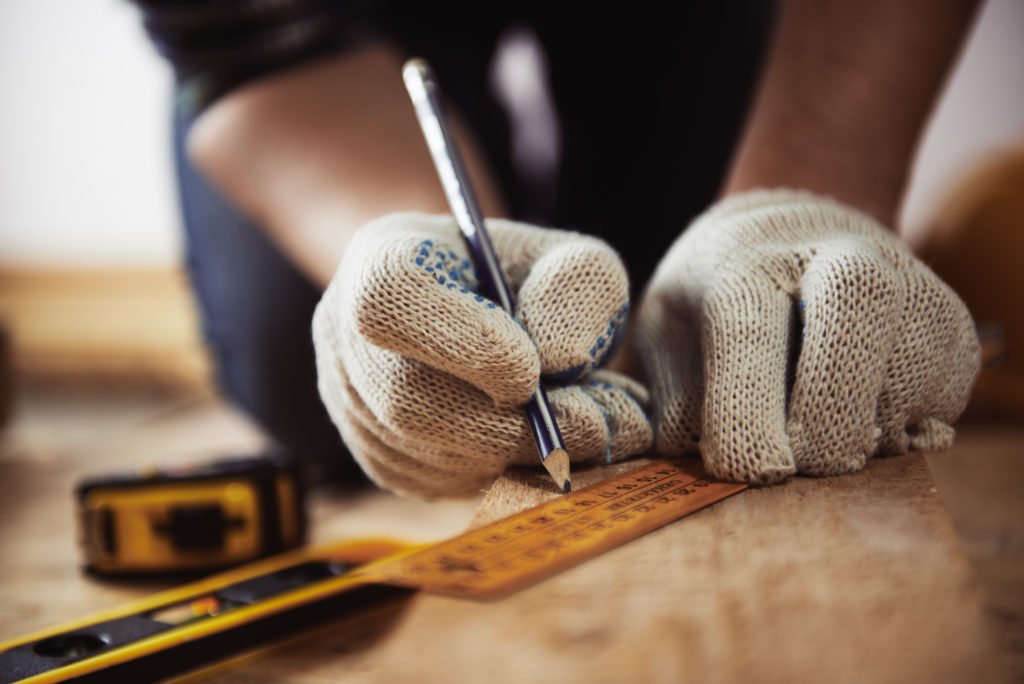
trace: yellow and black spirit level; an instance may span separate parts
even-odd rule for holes
[[[148,474],[95,478],[82,482],[77,488],[78,516],[87,570],[101,574],[191,571],[226,567],[299,546],[304,541],[305,529],[303,494],[295,467],[269,456],[229,459],[192,466],[158,470]]]
[[[387,557],[408,548],[387,540],[361,540],[292,551],[144,598],[16,641],[0,644],[0,684],[19,682],[37,684],[68,681],[90,683],[162,681],[200,666],[265,646],[268,642],[354,611],[411,594],[411,590],[374,584],[349,577],[351,569],[381,557]]]

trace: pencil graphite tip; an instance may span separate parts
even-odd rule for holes
[[[544,466],[556,484],[562,491],[567,493],[571,491],[569,458],[567,452],[563,449],[554,449],[542,461]]]

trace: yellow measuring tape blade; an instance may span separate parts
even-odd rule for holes
[[[485,599],[500,598],[744,489],[746,485],[719,481],[706,476],[700,467],[662,460],[636,469],[418,551],[386,558],[353,571],[350,578],[418,588],[428,592]]]

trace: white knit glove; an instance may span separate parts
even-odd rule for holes
[[[866,215],[827,199],[805,193],[779,190],[752,192],[724,200],[697,219],[669,250],[653,276],[637,317],[637,347],[652,389],[657,451],[670,454],[700,450],[708,470],[718,477],[754,483],[775,483],[795,472],[824,476],[860,470],[870,455],[948,448],[954,433],[950,425],[964,409],[980,365],[980,347],[970,315],[958,296],[902,245],[892,233]]]
[[[615,460],[647,450],[653,438],[642,404],[648,400],[643,386],[616,373],[594,370],[604,359],[625,324],[628,305],[628,279],[618,256],[603,242],[583,235],[497,220],[486,223],[518,308],[514,320],[495,304],[475,293],[476,277],[458,229],[450,217],[398,213],[375,220],[358,231],[317,308],[313,328],[321,396],[345,442],[366,473],[379,485],[407,495],[448,496],[474,494],[511,464],[541,464],[522,406],[534,391],[542,374],[563,384],[549,389],[549,400],[572,460]]]

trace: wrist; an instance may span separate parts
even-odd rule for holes
[[[918,136],[973,12],[974,0],[958,0],[944,4],[940,11],[925,0],[890,3],[883,0],[867,0],[857,3],[822,3],[811,0],[787,0],[782,5],[776,34],[755,104],[723,190],[724,196],[758,187],[785,187],[800,188],[827,195],[869,214],[892,227],[903,193]]]
[[[845,205],[868,214],[885,226],[894,226],[907,176],[906,163],[875,164],[870,174],[860,172],[862,167],[855,155],[847,156],[832,149],[829,155],[807,154],[793,154],[784,143],[776,142],[742,154],[737,159],[737,164],[728,177],[721,193],[723,199],[767,188],[784,188],[833,199]]]

